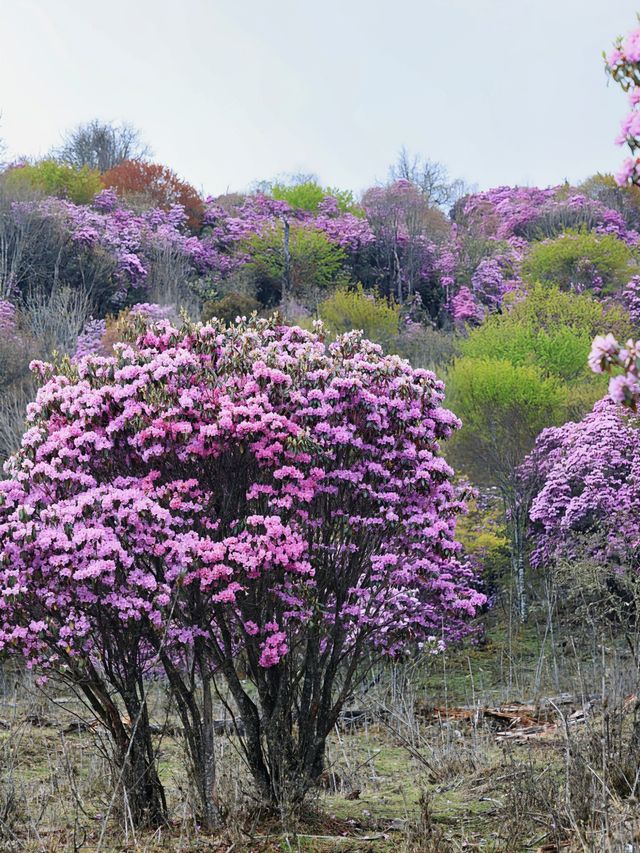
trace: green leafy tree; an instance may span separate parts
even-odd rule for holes
[[[285,225],[280,223],[277,227],[251,237],[246,242],[244,247],[250,259],[249,268],[254,280],[257,297],[263,305],[274,305],[281,301],[283,282],[287,273],[287,298],[299,300],[314,307],[330,287],[344,283],[346,276],[346,255],[343,249],[328,240],[325,235],[315,229],[294,224],[289,225],[288,238],[285,242]]]
[[[479,486],[498,491],[502,499],[509,536],[512,567],[516,588],[519,616],[524,621],[527,616],[527,599],[525,591],[526,548],[524,539],[531,496],[523,495],[518,476],[518,467],[533,445],[542,428],[563,422],[567,406],[567,389],[557,377],[546,375],[538,366],[527,364],[516,365],[506,359],[462,357],[455,362],[447,375],[448,404],[462,421],[463,426],[448,444],[448,455],[459,469]]]
[[[567,231],[555,239],[534,243],[523,263],[522,273],[525,280],[558,285],[561,289],[580,293],[585,290],[593,290],[607,294],[615,293],[623,287],[638,270],[638,259],[633,249],[613,235],[584,231]]]
[[[85,166],[81,167],[68,166],[52,160],[42,160],[35,163],[16,166],[4,173],[3,182],[7,191],[12,194],[23,195],[32,192],[43,195],[50,195],[65,198],[77,204],[89,204],[96,194],[103,189],[100,173]]]

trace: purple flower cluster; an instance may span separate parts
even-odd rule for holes
[[[85,325],[78,338],[76,349],[74,356],[77,359],[92,355],[102,354],[102,348],[103,340],[106,330],[106,321],[103,319],[90,319]]]
[[[600,202],[566,186],[561,186],[544,189],[525,187],[509,187],[503,186],[470,196],[464,207],[464,217],[469,227],[489,238],[508,241],[514,248],[523,247],[523,243],[513,242],[513,237],[528,241],[538,239],[552,238],[569,229],[584,229],[613,235],[632,245],[636,245],[640,238],[637,232],[628,230],[621,215]]]
[[[610,398],[604,398],[582,421],[543,431],[524,467],[536,469],[541,486],[533,502],[530,515],[535,546],[532,556],[533,565],[541,565],[562,558],[570,559],[582,556],[622,564],[633,562],[640,543],[640,424]]]

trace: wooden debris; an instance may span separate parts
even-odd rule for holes
[[[484,723],[494,730],[497,741],[524,742],[556,734],[563,725],[576,726],[586,722],[595,704],[591,699],[584,701],[568,694],[563,694],[543,699],[536,703],[527,703],[513,702],[494,707],[484,706],[461,706],[453,707],[417,705],[416,711],[422,718],[435,723],[446,721],[457,721],[474,725]],[[625,707],[635,708],[636,696],[630,696]],[[571,706],[579,706],[570,712]]]

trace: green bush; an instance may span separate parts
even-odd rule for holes
[[[321,302],[318,308],[319,317],[330,332],[336,335],[355,330],[361,330],[368,339],[388,347],[395,343],[399,332],[400,308],[396,303],[364,291],[361,284],[354,288],[340,287],[328,298]]]
[[[533,366],[549,377],[556,377],[565,385],[567,394],[567,417],[582,417],[606,391],[608,379],[589,370],[587,360],[593,337],[612,331],[619,339],[626,340],[632,332],[629,316],[617,305],[606,306],[586,294],[579,295],[561,291],[558,287],[549,287],[539,284],[533,286],[526,298],[516,297],[507,300],[505,313],[493,315],[459,342],[463,357],[474,359],[502,359],[515,366]]]
[[[18,195],[30,192],[61,197],[78,204],[88,204],[103,188],[99,172],[85,167],[79,168],[61,164],[54,160],[43,160],[38,162],[14,167],[6,171],[2,181],[9,192]]]
[[[462,355],[473,358],[496,358],[505,359],[516,365],[534,364],[546,373],[568,381],[589,374],[587,359],[593,337],[612,331],[618,338],[627,339],[632,331],[630,321],[623,309],[617,306],[606,306],[586,294],[580,295],[563,292],[557,287],[547,287],[539,284],[533,286],[525,298],[518,297],[507,299],[505,313],[492,315],[459,343]]]
[[[532,447],[537,436],[543,428],[564,422],[567,405],[567,388],[555,377],[547,376],[535,365],[514,365],[509,360],[465,357],[455,361],[446,378],[447,404],[462,421],[462,428],[454,434],[447,444],[448,452],[458,468],[480,486],[496,486],[505,490],[517,467]]]
[[[337,200],[339,209],[343,212],[350,212],[356,215],[363,215],[362,209],[356,204],[353,194],[350,190],[341,190],[333,188],[325,188],[313,181],[306,182],[290,185],[275,183],[270,192],[275,199],[286,201],[292,208],[305,210],[311,212],[316,212],[319,205],[325,197],[331,196]]]
[[[613,235],[582,231],[567,231],[559,237],[532,245],[522,267],[522,275],[527,281],[554,284],[562,289],[577,292],[598,288],[605,294],[614,293],[626,284],[632,276],[638,272],[638,261],[635,253],[628,245]]]

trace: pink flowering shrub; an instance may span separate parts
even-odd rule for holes
[[[484,602],[455,540],[455,518],[461,507],[451,483],[451,470],[439,454],[439,444],[459,423],[442,405],[443,387],[434,377],[350,333],[328,346],[319,335],[261,320],[226,328],[221,325],[172,327],[166,320],[144,333],[135,346],[121,345],[114,357],[89,357],[59,369],[35,365],[47,378],[28,414],[29,427],[0,487],[0,647],[45,672],[57,672],[89,691],[104,720],[111,719],[98,688],[103,683],[120,694],[130,714],[145,711],[144,675],[151,667],[163,669],[177,701],[205,807],[208,800],[204,728],[211,671],[226,681],[245,726],[248,760],[261,798],[280,801],[285,789],[300,799],[321,768],[325,741],[359,675],[361,662],[464,637],[470,618]],[[205,696],[200,708],[187,659],[194,662]]]
[[[532,546],[531,561],[534,567],[551,575],[567,620],[575,620],[575,629],[606,634],[613,629],[617,636],[624,636],[636,659],[639,653],[637,627],[640,608],[638,581],[640,534],[640,421],[627,410],[606,396],[581,421],[543,431],[520,472],[536,490],[531,507],[529,536]]]

